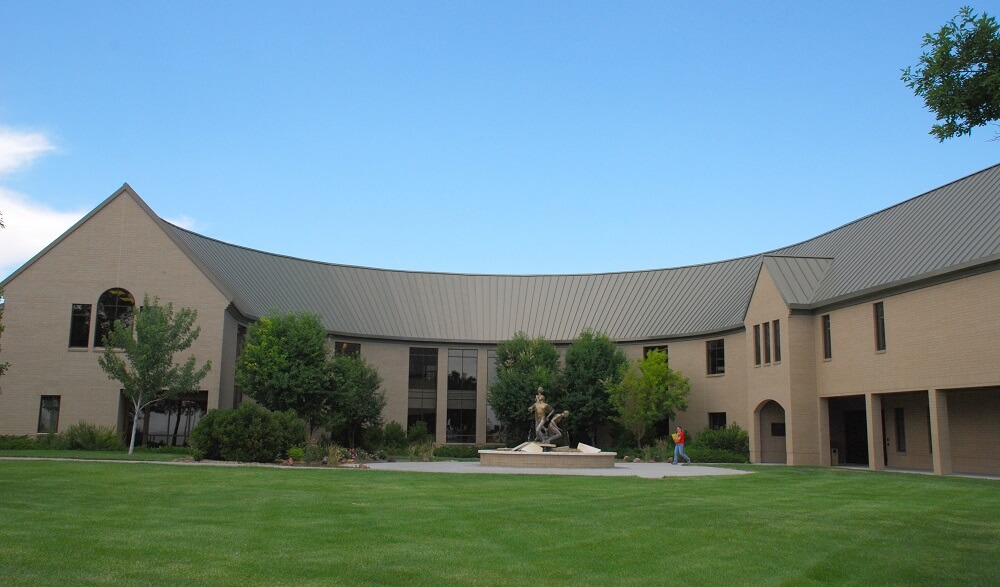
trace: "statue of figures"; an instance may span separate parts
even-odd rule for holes
[[[547,431],[547,436],[542,443],[551,444],[563,436],[563,432],[558,426],[559,421],[570,415],[568,411],[564,411],[551,417],[548,422]]]
[[[535,421],[535,437],[536,441],[544,443],[547,435],[547,420],[554,410],[544,401],[543,388],[539,387],[536,394],[536,402],[527,410],[534,413]]]

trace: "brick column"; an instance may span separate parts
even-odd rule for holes
[[[820,466],[832,466],[831,457],[830,435],[829,418],[829,407],[827,398],[819,398],[819,414],[818,431],[819,437],[819,460]]]
[[[883,470],[885,467],[884,454],[884,433],[882,423],[882,406],[881,395],[875,394],[865,394],[868,435],[869,468],[872,470]]]
[[[950,439],[950,434],[946,393],[942,390],[930,389],[928,395],[930,416],[931,440],[933,451],[932,458],[934,475],[949,475],[953,473]]]

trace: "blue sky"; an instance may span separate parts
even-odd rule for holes
[[[954,15],[962,3],[936,2],[597,3],[591,2],[295,2],[31,2],[0,0],[0,211],[8,228],[0,231],[0,276],[8,274],[127,181],[163,217],[222,241],[293,256],[352,265],[468,273],[588,273],[670,267],[733,258],[796,243],[999,162],[1000,149],[992,127],[941,144],[927,134],[935,118],[899,79],[901,68],[918,62],[922,34],[935,30]],[[975,5],[995,15],[996,6]]]

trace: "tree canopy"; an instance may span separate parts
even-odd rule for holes
[[[292,410],[311,426],[322,425],[335,407],[327,363],[328,354],[326,331],[317,314],[305,312],[283,314],[275,311],[249,326],[245,346],[237,361],[236,370],[236,383],[245,394],[272,411]]]
[[[338,355],[331,358],[329,365],[330,387],[334,393],[333,405],[325,425],[333,434],[337,435],[352,448],[356,446],[364,429],[382,424],[382,414],[386,401],[380,390],[382,379],[377,370],[360,357],[345,355]]]
[[[138,421],[144,409],[155,403],[174,398],[181,393],[197,390],[200,382],[212,367],[210,361],[197,368],[195,356],[190,356],[181,364],[174,364],[174,355],[189,348],[200,334],[200,327],[196,327],[197,311],[182,307],[175,316],[172,303],[161,306],[157,297],[151,300],[147,294],[142,309],[130,320],[116,320],[111,331],[103,340],[104,352],[97,360],[110,379],[119,381],[122,385],[123,393],[133,404],[134,414],[129,453],[133,452]]]
[[[537,389],[541,387],[549,391],[556,382],[559,366],[559,353],[551,343],[540,337],[531,340],[524,332],[518,332],[512,339],[499,344],[496,351],[496,377],[490,386],[487,400],[503,429],[509,443],[522,438],[521,434],[530,435],[533,430],[533,416],[529,412]]]
[[[566,351],[565,363],[560,382],[561,393],[553,400],[556,410],[570,410],[569,427],[571,437],[586,437],[591,443],[595,443],[599,428],[614,414],[608,395],[605,390],[608,384],[616,384],[620,379],[623,366],[629,363],[624,353],[604,334],[585,329],[573,342]]]
[[[972,129],[1000,119],[1000,29],[995,19],[984,12],[978,16],[967,5],[950,21],[941,27],[937,33],[924,35],[923,53],[917,66],[904,68],[901,79],[918,96],[924,99],[926,106],[936,114],[936,119],[943,122],[932,126],[930,133],[939,140],[971,134]]]
[[[620,383],[611,383],[605,388],[611,403],[617,414],[614,418],[633,434],[641,447],[643,438],[650,427],[665,417],[673,418],[676,410],[683,410],[687,408],[690,389],[689,380],[678,371],[672,370],[668,364],[666,351],[660,350],[651,350],[645,358],[623,366],[623,372]]]

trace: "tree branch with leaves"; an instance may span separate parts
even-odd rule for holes
[[[161,306],[157,297],[151,299],[146,295],[142,309],[130,320],[117,320],[112,330],[103,340],[104,351],[97,361],[110,379],[121,382],[123,394],[132,402],[134,413],[129,450],[130,455],[134,450],[138,420],[147,408],[157,403],[176,398],[181,393],[196,391],[201,381],[211,368],[210,360],[198,368],[195,356],[190,356],[181,364],[174,364],[174,355],[188,349],[199,336],[201,328],[195,326],[197,311],[186,308],[180,309],[175,316],[172,303]]]

